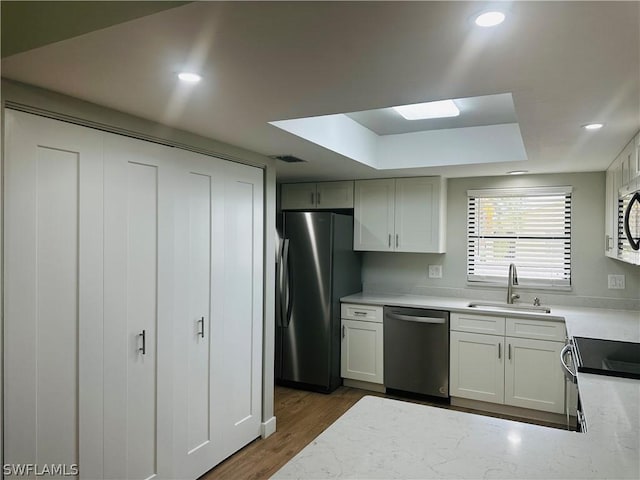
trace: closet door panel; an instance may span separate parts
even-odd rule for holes
[[[105,474],[106,478],[151,479],[170,468],[170,456],[161,454],[171,447],[171,384],[167,380],[170,364],[166,357],[171,355],[171,304],[172,286],[166,282],[171,278],[172,218],[170,171],[165,159],[167,152],[163,147],[139,141],[110,136],[105,141],[105,340],[105,380],[110,387],[105,392]]]
[[[94,332],[101,330],[101,242],[95,240],[100,235],[101,213],[101,174],[100,137],[95,131],[31,115],[7,110],[6,116],[5,293],[5,448],[5,462],[43,464],[80,465],[82,475],[98,478],[102,475],[101,451],[102,411],[101,345]]]
[[[217,397],[223,399],[220,424],[222,428],[225,448],[225,457],[260,435],[261,409],[262,319],[263,200],[262,170],[228,163],[225,168],[224,206],[220,218],[222,223],[220,231],[223,272],[219,280],[219,294],[216,300],[223,307],[220,316],[215,318],[214,334],[219,342],[220,355],[216,369],[220,387],[216,393]]]
[[[189,173],[189,227],[189,258],[188,265],[189,311],[188,316],[192,325],[190,339],[188,346],[189,371],[188,380],[188,446],[189,452],[193,452],[210,441],[210,415],[209,394],[211,367],[209,360],[210,352],[209,338],[210,332],[211,258],[211,176],[197,173]]]
[[[174,355],[175,389],[174,442],[177,478],[197,478],[221,461],[221,432],[213,423],[214,406],[221,401],[212,395],[212,383],[214,366],[211,343],[214,333],[212,329],[212,278],[214,274],[212,263],[212,250],[217,247],[212,235],[212,211],[221,192],[214,159],[188,152],[181,152],[180,162],[184,167],[180,175],[181,185],[176,202],[178,206],[176,224],[176,302],[174,326],[175,351]]]

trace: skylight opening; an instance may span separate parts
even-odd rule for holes
[[[442,118],[455,117],[460,116],[460,111],[453,100],[441,100],[443,101],[438,101],[415,104],[392,107],[407,120],[416,120]]]

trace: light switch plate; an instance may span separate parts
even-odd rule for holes
[[[608,288],[611,289],[625,289],[625,275],[610,275],[612,274],[608,275]]]
[[[428,277],[431,278],[442,278],[442,265],[429,265],[428,270]]]

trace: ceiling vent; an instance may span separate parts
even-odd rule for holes
[[[301,163],[306,161],[292,155],[278,155],[276,156],[270,157],[272,158],[283,161],[289,163]]]

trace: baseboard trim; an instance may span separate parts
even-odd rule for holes
[[[273,416],[271,418],[266,421],[261,423],[261,436],[263,439],[268,437],[274,433],[276,432],[276,418],[277,417]]]
[[[369,382],[350,379],[343,379],[343,385],[349,387],[355,388],[372,391],[380,393],[386,393],[385,385],[377,384]]]

